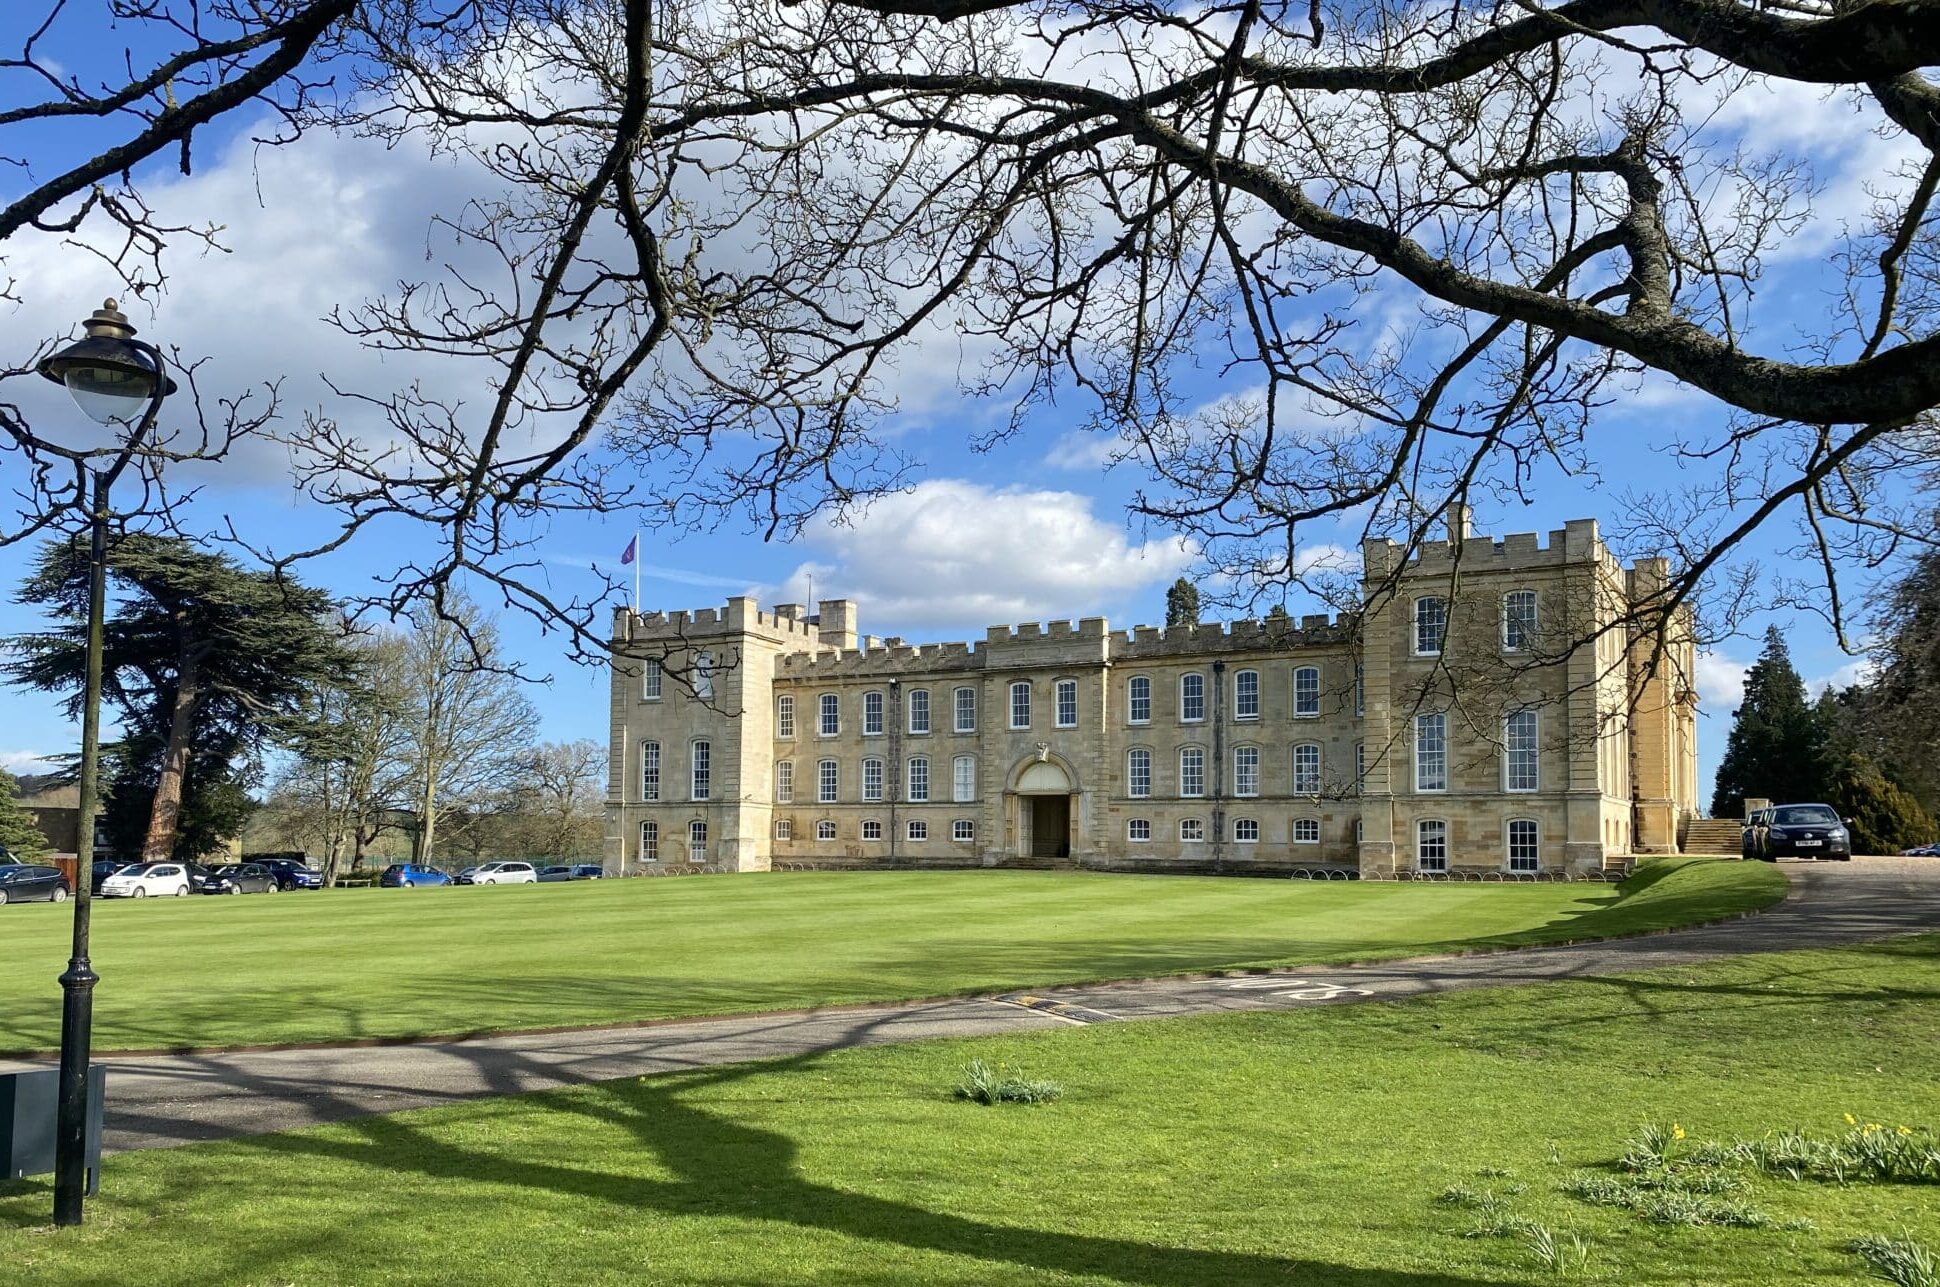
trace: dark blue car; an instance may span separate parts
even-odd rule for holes
[[[275,879],[280,889],[286,891],[296,889],[320,889],[323,885],[322,873],[295,859],[285,858],[267,858],[250,860],[268,869]]]
[[[14,902],[41,901],[64,902],[70,893],[66,878],[55,867],[32,864],[9,863],[0,866],[0,905]]]
[[[454,883],[450,875],[437,868],[418,864],[392,864],[381,873],[379,883],[381,887],[394,888],[431,887],[450,885]]]

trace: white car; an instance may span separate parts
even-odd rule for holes
[[[124,868],[103,880],[98,894],[103,897],[187,896],[191,891],[190,876],[184,864],[169,862],[135,865]]]
[[[469,883],[476,885],[536,883],[539,875],[533,864],[521,861],[500,860],[482,864],[470,873]]]

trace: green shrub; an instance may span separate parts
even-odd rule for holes
[[[1535,1256],[1540,1266],[1560,1278],[1576,1277],[1587,1270],[1591,1253],[1591,1242],[1578,1233],[1560,1234],[1541,1224],[1531,1224],[1524,1233],[1524,1241]]]
[[[1893,1239],[1870,1235],[1852,1241],[1848,1249],[1864,1261],[1876,1276],[1898,1287],[1940,1287],[1940,1263],[1930,1249],[1910,1238]]]

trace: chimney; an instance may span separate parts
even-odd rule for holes
[[[1449,504],[1446,512],[1447,538],[1451,546],[1459,547],[1471,534],[1472,507],[1464,502],[1456,501]]]
[[[822,644],[850,651],[858,648],[857,622],[854,606],[847,599],[824,599],[819,602],[819,637]]]

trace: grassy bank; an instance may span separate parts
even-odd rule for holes
[[[1766,906],[1783,896],[1784,878],[1765,864],[1686,860],[1651,864],[1625,885],[1423,885],[986,871],[742,876],[437,890],[380,890],[104,903],[95,911],[94,962],[103,979],[94,1012],[96,1049],[315,1041],[604,1023],[924,996],[1172,973],[1385,958],[1631,932],[1709,919]],[[59,974],[67,958],[68,909],[37,904],[4,909],[0,938],[0,1052],[43,1050],[58,1044]]]
[[[1040,1035],[889,1047],[581,1088],[112,1160],[89,1228],[51,1236],[44,1182],[1,1190],[0,1259],[21,1282],[292,1283],[1011,1284],[1288,1284],[1341,1287],[1441,1287],[1554,1281],[1524,1237],[1472,1237],[1485,1214],[1438,1198],[1452,1190],[1495,1194],[1501,1216],[1588,1240],[1587,1281],[1652,1285],[1856,1284],[1869,1280],[1847,1243],[1868,1233],[1940,1243],[1935,1184],[1809,1182],[1740,1174],[1734,1200],[1767,1222],[1763,1228],[1666,1227],[1567,1195],[1572,1178],[1608,1175],[1639,1122],[1676,1122],[1697,1141],[1755,1139],[1787,1126],[1844,1133],[1846,1114],[1896,1125],[1940,1125],[1940,937],[1871,948],[1751,957],[1719,965],[1400,1002],[1061,1030]],[[1057,1103],[988,1109],[950,1098],[963,1064],[975,1056],[1064,1086]]]

